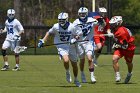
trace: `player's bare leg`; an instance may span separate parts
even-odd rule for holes
[[[79,63],[80,67],[81,75],[81,79],[82,83],[86,83],[87,82],[86,79],[84,72],[85,59],[86,58],[82,58],[81,60],[80,58],[80,65]]]
[[[116,80],[114,81],[119,82],[121,81],[121,78],[119,70],[119,67],[118,60],[121,58],[117,55],[113,55],[113,67],[115,72],[115,76]]]
[[[93,62],[96,67],[98,63],[97,60],[99,57],[101,53],[102,49],[102,45],[103,44],[99,43],[95,46],[97,46],[95,49],[95,54]]]
[[[19,65],[19,54],[16,54],[15,52],[15,56],[16,66],[11,70],[16,71],[20,70]]]
[[[6,53],[6,49],[2,49],[2,53],[4,62],[4,64],[3,68],[0,70],[5,71],[9,69],[8,58],[7,54]]]
[[[93,61],[93,59],[92,55],[88,54],[87,56],[89,65],[89,69],[91,77],[91,81],[92,83],[96,83],[96,80],[94,74],[94,65],[92,61]]]
[[[78,69],[77,62],[72,62],[71,60],[71,62],[73,69],[74,78],[74,82],[77,87],[81,87],[81,85],[77,77],[78,75]]]
[[[126,63],[128,67],[128,72],[124,82],[125,83],[127,84],[130,80],[132,75],[133,63],[131,62],[126,62]],[[132,60],[132,59],[131,58],[131,60]]]
[[[72,81],[69,68],[69,59],[68,55],[63,55],[62,58],[64,63],[64,67],[66,71],[66,79],[69,83],[72,82]]]

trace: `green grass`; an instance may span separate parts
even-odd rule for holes
[[[0,93],[139,93],[140,89],[140,72],[139,67],[140,69],[140,64],[139,59],[140,61],[140,55],[136,55],[134,58],[134,64],[133,75],[131,80],[129,84],[123,84],[123,82],[127,72],[127,68],[125,63],[123,59],[121,59],[119,63],[120,65],[120,69],[122,80],[120,83],[116,84],[115,81],[114,72],[112,66],[112,56],[110,55],[101,55],[98,61],[99,61],[99,66],[95,68],[95,73],[97,81],[97,83],[95,84],[91,84],[90,81],[90,75],[88,71],[88,65],[86,60],[85,71],[85,75],[86,73],[88,83],[82,83],[82,87],[80,88],[76,87],[73,83],[70,84],[66,82],[65,77],[65,72],[62,61],[60,63],[58,56],[54,55],[52,56],[46,55],[38,56],[40,55],[35,56],[25,55],[21,55],[21,61],[20,65],[21,69],[20,71],[15,72],[11,70],[14,66],[15,65],[14,56],[9,56],[10,71],[0,71]],[[1,57],[0,62],[1,62],[1,66],[3,66],[2,59]],[[79,75],[79,81],[80,79],[80,73]]]

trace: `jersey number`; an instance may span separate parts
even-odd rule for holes
[[[14,31],[13,33],[13,28],[8,28],[8,34],[12,33],[13,35]]]
[[[60,35],[60,40],[63,41],[69,41],[70,37],[70,35]]]

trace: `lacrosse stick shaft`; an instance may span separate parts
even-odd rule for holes
[[[66,42],[62,43],[58,43],[54,44],[44,45],[45,46],[50,46],[57,45],[66,44],[70,44],[70,42]],[[79,41],[75,41],[77,42],[81,42],[88,41],[90,40],[83,40]]]
[[[95,34],[97,35],[93,35],[96,36],[108,36],[108,34]]]

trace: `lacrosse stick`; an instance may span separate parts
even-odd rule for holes
[[[50,46],[57,45],[66,44],[70,44],[72,42],[65,42],[61,43],[58,43],[46,45],[43,46]],[[77,42],[81,42],[88,41],[90,40],[83,40],[79,41],[75,41]]]
[[[100,35],[97,34],[93,36],[108,36],[108,34],[98,34]]]

